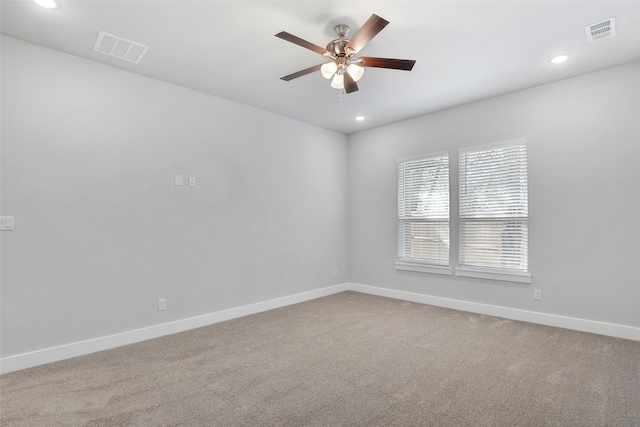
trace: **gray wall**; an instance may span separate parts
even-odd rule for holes
[[[352,135],[349,144],[350,210],[350,282],[415,293],[632,326],[640,326],[640,103],[640,62],[627,65],[494,98]],[[457,213],[457,152],[459,148],[520,138],[528,137],[530,232],[529,254],[533,283],[529,285],[394,270],[397,255],[396,218],[397,159],[449,150],[452,160],[452,212]],[[453,261],[457,260],[457,222],[454,214],[451,227]],[[543,301],[533,301],[533,289],[543,289]]]
[[[347,282],[347,168],[348,152],[346,136],[221,99],[2,36],[2,215],[15,215],[16,231],[1,233],[2,262],[1,329],[3,357],[153,325]],[[174,186],[174,174],[197,177],[197,187]],[[168,310],[157,310],[157,299],[167,298]]]

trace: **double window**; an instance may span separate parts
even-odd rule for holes
[[[531,282],[528,270],[528,197],[527,174],[527,146],[525,139],[502,144],[458,150],[458,242],[457,249],[458,260],[457,275],[523,282]],[[398,210],[399,247],[397,268],[440,273],[449,273],[449,223],[449,159],[447,153],[433,156],[399,162]]]

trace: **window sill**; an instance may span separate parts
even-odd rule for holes
[[[477,278],[512,282],[532,284],[532,277],[530,273],[510,272],[506,272],[498,270],[494,270],[468,267],[457,267],[455,271],[456,276]]]
[[[450,275],[453,273],[451,267],[443,266],[429,265],[397,261],[395,265],[397,270],[413,271],[420,272],[437,274]]]

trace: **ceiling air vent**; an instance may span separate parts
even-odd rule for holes
[[[95,51],[111,56],[131,62],[139,63],[150,47],[123,38],[106,33],[101,31],[94,48]]]
[[[585,27],[587,35],[588,42],[591,43],[595,41],[614,36],[616,35],[615,22],[615,18],[611,18]]]

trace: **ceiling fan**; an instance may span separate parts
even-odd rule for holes
[[[326,49],[283,31],[275,35],[275,36],[330,58],[329,62],[311,67],[280,78],[287,81],[306,75],[319,70],[324,78],[331,79],[331,87],[345,91],[347,94],[358,91],[357,81],[361,78],[364,72],[364,67],[384,68],[411,71],[416,61],[412,60],[366,57],[354,57],[367,43],[390,23],[377,15],[373,14],[350,40],[345,38],[349,30],[348,26],[343,24],[337,25],[335,29],[339,38],[332,41],[327,45]]]

